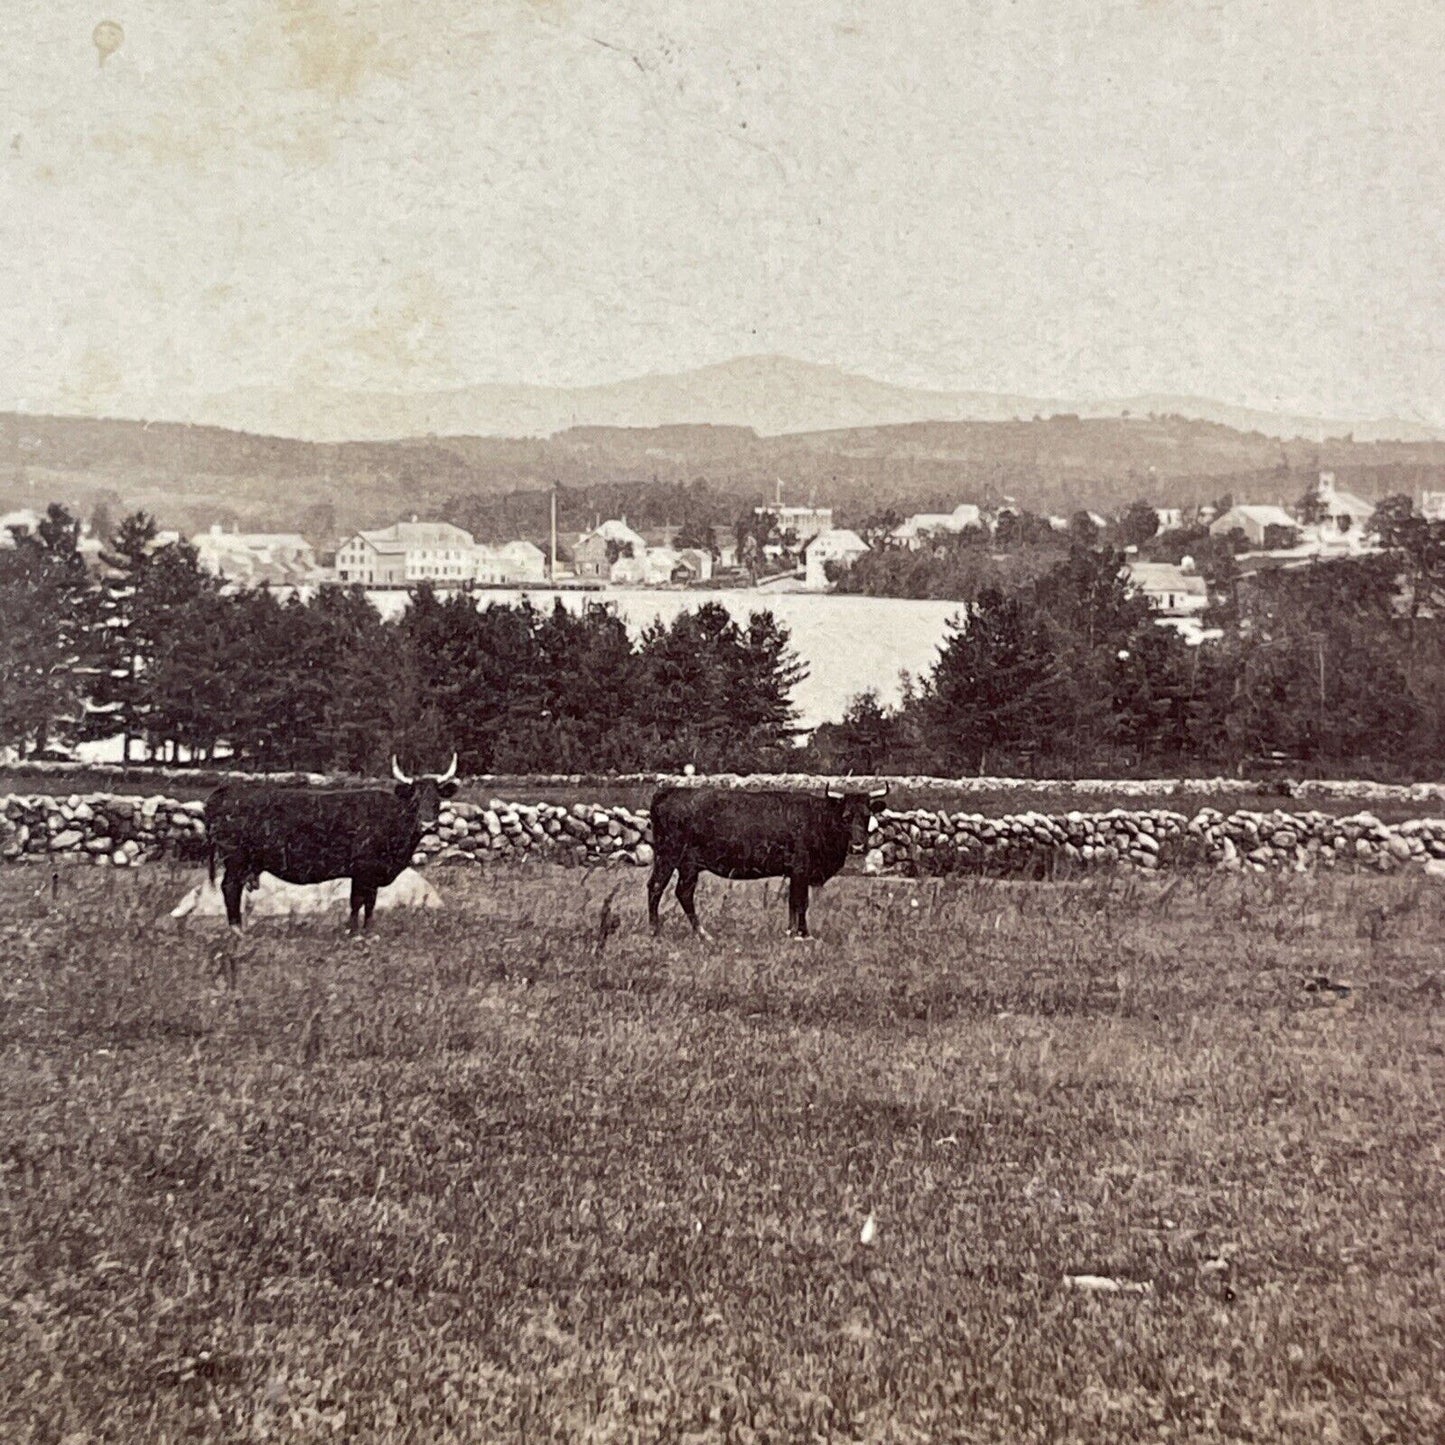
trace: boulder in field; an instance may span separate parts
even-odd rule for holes
[[[263,872],[255,890],[242,893],[243,918],[290,917],[349,909],[350,881],[343,878],[310,885],[289,884]],[[378,890],[376,906],[378,910],[400,908],[440,908],[444,904],[436,889],[413,868],[407,868],[391,884]],[[225,905],[219,886],[206,879],[192,888],[171,912],[170,917],[225,918]]]

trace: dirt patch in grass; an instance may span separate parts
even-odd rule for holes
[[[258,927],[238,945],[217,928],[157,921],[195,876],[162,865],[129,875],[66,873],[58,901],[25,869],[0,873],[0,1438],[475,1440],[1422,1440],[1440,1438],[1445,1135],[1441,1101],[1445,890],[1402,877],[1113,879],[1057,884],[839,879],[816,900],[817,944],[787,943],[781,889],[704,880],[698,901],[716,943],[695,944],[670,903],[663,939],[645,933],[641,873],[624,875],[622,930],[597,954],[597,913],[617,878],[540,868],[436,870],[449,909],[437,916],[382,915],[371,944],[343,940],[341,919]],[[1099,1294],[1067,1286],[1066,1274],[1148,1283],[1146,1294]],[[1321,972],[1351,992],[1304,991]],[[217,977],[235,949],[236,987]]]

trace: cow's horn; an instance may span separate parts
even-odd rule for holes
[[[846,796],[846,790],[841,788],[836,788],[831,782],[826,786],[825,793],[826,796],[832,798],[840,798]]]
[[[458,757],[455,751],[447,771],[438,778],[438,783],[444,783],[450,781],[455,778],[457,771]]]
[[[888,783],[885,783],[879,787],[869,791],[869,798],[880,798],[886,796],[889,791]]]
[[[395,755],[393,754],[391,760],[392,769],[394,776],[399,782],[406,783],[414,781],[403,773],[399,766]]]

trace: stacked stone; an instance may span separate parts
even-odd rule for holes
[[[160,796],[141,798],[95,793],[86,795],[9,797],[0,802],[0,860],[7,862],[33,861],[44,858],[60,862],[88,862],[102,866],[124,867],[169,856],[204,843],[203,802],[183,803]]]
[[[533,858],[578,866],[627,863],[646,867],[652,863],[651,830],[647,814],[619,806],[608,808],[581,802],[568,807],[547,803],[529,804],[490,799],[485,806],[462,802],[443,804],[435,831],[423,836],[413,860],[418,867],[427,862],[521,861]]]
[[[1159,867],[1161,845],[1184,836],[1190,819],[1165,810],[1135,811],[1116,809],[1107,813],[1050,815],[1033,812],[991,818],[975,813],[883,812],[874,831],[866,864],[870,871],[921,865],[933,872],[1002,868],[1039,856],[1041,851],[1056,851],[1073,863],[1098,865],[1126,862],[1148,870]]]
[[[1348,866],[1384,870],[1445,860],[1445,818],[1417,819],[1389,826],[1367,811],[1340,818],[1315,811],[1222,811],[1205,806],[1191,816],[1161,808],[1051,814],[1027,812],[999,817],[943,810],[884,811],[875,818],[864,865],[868,872],[1005,872],[1056,856],[1075,865],[1133,867],[1148,871],[1194,863],[1243,870]],[[619,806],[507,802],[493,797],[486,804],[444,803],[436,828],[421,838],[414,864],[548,861],[576,866],[650,865],[654,857],[648,813]],[[66,797],[32,796],[0,798],[0,862],[51,859],[126,866],[180,853],[198,857],[205,840],[203,805],[153,796],[141,798],[91,793]]]
[[[1003,870],[1037,856],[1040,850],[1056,850],[1076,864],[1127,864],[1149,871],[1185,860],[1238,869],[1333,867],[1343,864],[1387,870],[1406,863],[1445,859],[1445,819],[1416,819],[1390,827],[1368,812],[1339,818],[1316,812],[1299,813],[1238,811],[1228,814],[1206,807],[1192,817],[1164,810],[1112,810],[1106,813],[1024,814],[994,818],[969,813],[885,812],[879,818],[864,865],[871,872],[901,869],[932,872]]]

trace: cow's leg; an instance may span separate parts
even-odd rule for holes
[[[242,928],[242,894],[248,877],[247,870],[233,862],[226,862],[221,888],[229,926],[239,932]]]
[[[659,913],[660,901],[676,869],[675,863],[659,855],[655,861],[647,887],[649,920],[654,935],[659,933],[661,927]]]
[[[709,934],[701,927],[695,910],[694,897],[701,869],[692,860],[684,860],[678,867],[678,880],[676,888],[676,896],[695,933],[702,938],[710,938]]]
[[[357,934],[359,917],[367,902],[367,890],[365,886],[353,877],[351,881],[350,896],[350,914],[348,932],[351,936]],[[371,909],[366,908],[368,922]],[[374,904],[375,891],[370,895]]]
[[[796,876],[791,876],[789,884],[790,933],[802,938],[808,938],[807,913],[809,894],[809,884],[804,880]]]
[[[378,886],[373,884],[367,886],[363,892],[364,917],[363,926],[363,932],[370,932],[372,917],[378,894]]]

